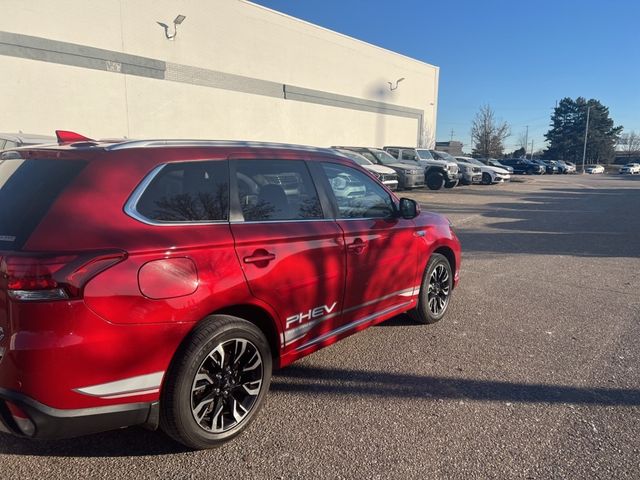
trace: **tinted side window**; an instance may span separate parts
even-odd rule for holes
[[[390,195],[375,181],[360,171],[340,164],[330,163],[323,163],[323,168],[327,176],[336,200],[339,212],[339,218],[387,218],[395,215],[395,207]]]
[[[228,183],[228,161],[200,161],[167,164],[155,177],[139,199],[136,208],[137,212],[148,219],[159,222],[200,222],[223,221],[228,219],[229,192]]]
[[[239,201],[245,221],[299,220],[318,219],[323,218],[323,213],[315,187],[305,162],[300,160],[277,160],[261,159],[259,160],[240,160],[235,162]]]
[[[402,153],[402,159],[405,160],[417,161],[417,158],[416,153],[410,150],[403,150]]]
[[[385,151],[391,155],[396,158],[398,158],[398,153],[399,153],[397,149],[388,149]]]

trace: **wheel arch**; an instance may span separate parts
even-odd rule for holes
[[[457,267],[455,254],[451,248],[447,246],[439,246],[434,250],[432,254],[440,254],[444,256],[449,262],[452,272],[453,276],[455,277]]]
[[[280,336],[276,322],[272,315],[264,309],[258,306],[250,304],[240,304],[222,308],[210,313],[210,315],[228,315],[237,317],[252,323],[263,332],[269,344],[271,351],[274,368],[279,368],[281,352],[280,349]]]

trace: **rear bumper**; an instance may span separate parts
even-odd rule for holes
[[[19,393],[4,389],[0,389],[0,431],[30,438],[45,439],[56,439],[73,437],[116,429],[129,426],[145,424],[157,429],[158,421],[158,402],[144,403],[134,403],[101,407],[77,409],[57,409],[47,406]],[[25,435],[10,413],[7,401],[24,412],[35,427],[32,434]]]

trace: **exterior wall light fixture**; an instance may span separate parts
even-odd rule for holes
[[[391,82],[388,82],[390,91],[393,91],[397,89],[398,88],[398,84],[404,80],[406,79],[403,77],[398,79],[395,82],[395,84]]]
[[[181,24],[186,18],[186,16],[180,14],[175,18],[173,22],[174,27],[174,31],[171,35],[169,32],[169,28],[167,24],[161,22],[157,22],[157,24],[161,26],[164,29],[165,35],[168,40],[172,40],[176,37],[177,33],[177,26]]]

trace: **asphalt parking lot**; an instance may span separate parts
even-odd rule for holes
[[[312,355],[275,374],[268,403],[247,434],[217,451],[190,452],[160,434],[137,428],[57,442],[32,442],[0,434],[0,470],[5,478],[420,478],[638,478],[640,467],[640,231],[640,177],[574,175],[530,177],[523,183],[410,193],[427,208],[446,214],[453,221],[462,242],[464,255],[461,282],[448,316],[436,326],[415,325],[403,315]]]

